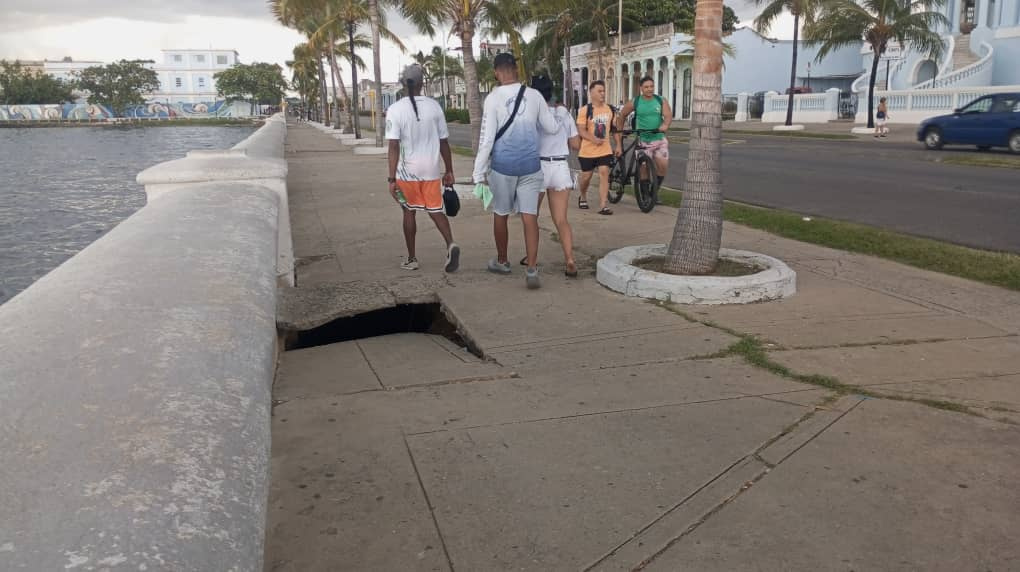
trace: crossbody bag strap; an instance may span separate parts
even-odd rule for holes
[[[517,96],[512,113],[504,124],[497,132],[494,139],[494,143],[500,139],[513,122],[518,112],[527,87],[522,84]]]

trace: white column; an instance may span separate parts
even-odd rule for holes
[[[987,27],[989,4],[989,0],[978,0],[978,4],[976,14],[976,26],[979,28]]]
[[[674,120],[677,116],[677,106],[676,106],[673,98],[673,94],[676,87],[676,69],[674,61],[671,59],[668,67],[666,84],[667,82],[667,93],[666,98],[670,105]]]
[[[734,118],[734,122],[744,122],[748,121],[749,115],[747,111],[749,95],[748,93],[743,92],[738,94],[737,106],[738,108]]]
[[[953,36],[959,35],[960,31],[960,18],[961,6],[960,4],[961,0],[948,0],[947,8],[948,10],[947,14],[949,21],[950,31]]]

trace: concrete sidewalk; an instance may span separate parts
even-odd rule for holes
[[[309,126],[293,126],[288,134],[289,188],[298,270],[297,289],[283,293],[279,321],[285,327],[309,329],[367,311],[409,304],[439,304],[475,353],[435,331],[363,338],[333,323],[343,341],[284,352],[274,390],[273,451],[266,570],[460,570],[1020,570],[1020,494],[1015,485],[1020,462],[1020,294],[879,260],[808,245],[727,223],[724,245],[779,256],[798,272],[799,293],[786,301],[736,307],[677,307],[618,296],[594,282],[593,261],[617,246],[668,241],[677,211],[662,207],[645,216],[627,196],[610,218],[570,208],[581,278],[566,279],[551,220],[542,217],[542,290],[526,291],[520,266],[507,278],[483,271],[492,254],[491,217],[470,199],[452,223],[463,254],[459,273],[443,275],[443,243],[428,218],[419,216],[419,271],[412,274],[397,267],[404,253],[399,211],[386,192],[384,158],[358,156]],[[769,362],[753,364],[727,349],[748,334],[763,342]],[[524,255],[519,224],[511,229],[511,260]],[[470,173],[470,161],[457,157],[458,176]],[[833,379],[852,388],[832,392]]]

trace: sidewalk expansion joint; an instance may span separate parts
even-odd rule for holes
[[[383,384],[379,375],[371,361],[368,357],[363,348],[359,340],[354,342],[359,351],[365,363],[367,364],[373,375],[376,379],[381,389],[387,389],[385,385]]]
[[[654,525],[689,501],[712,484],[721,481],[744,461],[753,460],[764,467],[747,480],[742,480],[738,488],[708,510],[652,554],[644,558],[632,568],[632,572],[637,572],[644,569],[656,559],[693,532],[754,486],[795,453],[826,431],[837,422],[856,408],[864,399],[859,400],[845,411],[840,412],[820,428],[810,427],[808,431],[798,431],[809,427],[809,422],[821,413],[837,413],[826,410],[817,410],[809,412],[758,447],[755,451],[743,457],[698,489],[675,506],[597,562],[584,570],[588,572],[612,555],[626,544],[632,542]],[[776,461],[769,461],[764,453],[771,447],[783,441],[790,443],[798,443],[796,447]]]
[[[434,506],[430,498],[422,478],[406,434],[405,433],[402,437],[410,461],[422,494],[430,513],[434,526],[445,556],[450,572],[455,572],[455,570],[444,535],[439,525]]]
[[[447,432],[494,428],[554,421],[561,421],[605,415],[611,415],[654,410],[663,408],[696,405],[744,399],[752,399],[758,397],[753,395],[738,395],[729,397],[693,401],[675,402],[638,407],[609,410],[595,411],[567,415],[506,421],[497,423],[475,425],[451,428],[444,428],[406,433],[409,437],[421,436]]]

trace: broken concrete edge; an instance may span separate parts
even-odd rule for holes
[[[720,258],[764,268],[761,272],[745,276],[729,277],[705,276],[680,276],[645,270],[632,265],[634,261],[645,257],[666,255],[666,247],[663,243],[626,247],[612,251],[597,262],[596,277],[598,282],[611,290],[630,296],[665,301],[682,304],[743,304],[781,299],[796,293],[796,273],[780,260],[763,254],[731,249],[720,249]]]
[[[271,387],[276,364],[276,301],[275,258],[280,195],[262,186],[218,181],[184,188],[140,209],[109,232],[0,307],[0,334],[6,350],[0,353],[0,385],[5,420],[0,426],[0,500],[0,569],[261,570],[269,473]]]
[[[342,283],[322,284],[306,288],[280,288],[276,325],[281,337],[289,347],[297,334],[324,326],[332,322],[366,313],[405,305],[438,304],[443,315],[453,327],[469,352],[482,359],[497,362],[492,356],[485,353],[466,323],[459,319],[444,300],[444,292],[449,286],[445,279],[431,282],[427,276],[416,280],[405,279],[394,282],[372,282],[354,281]],[[420,288],[406,288],[407,283],[419,284]]]

